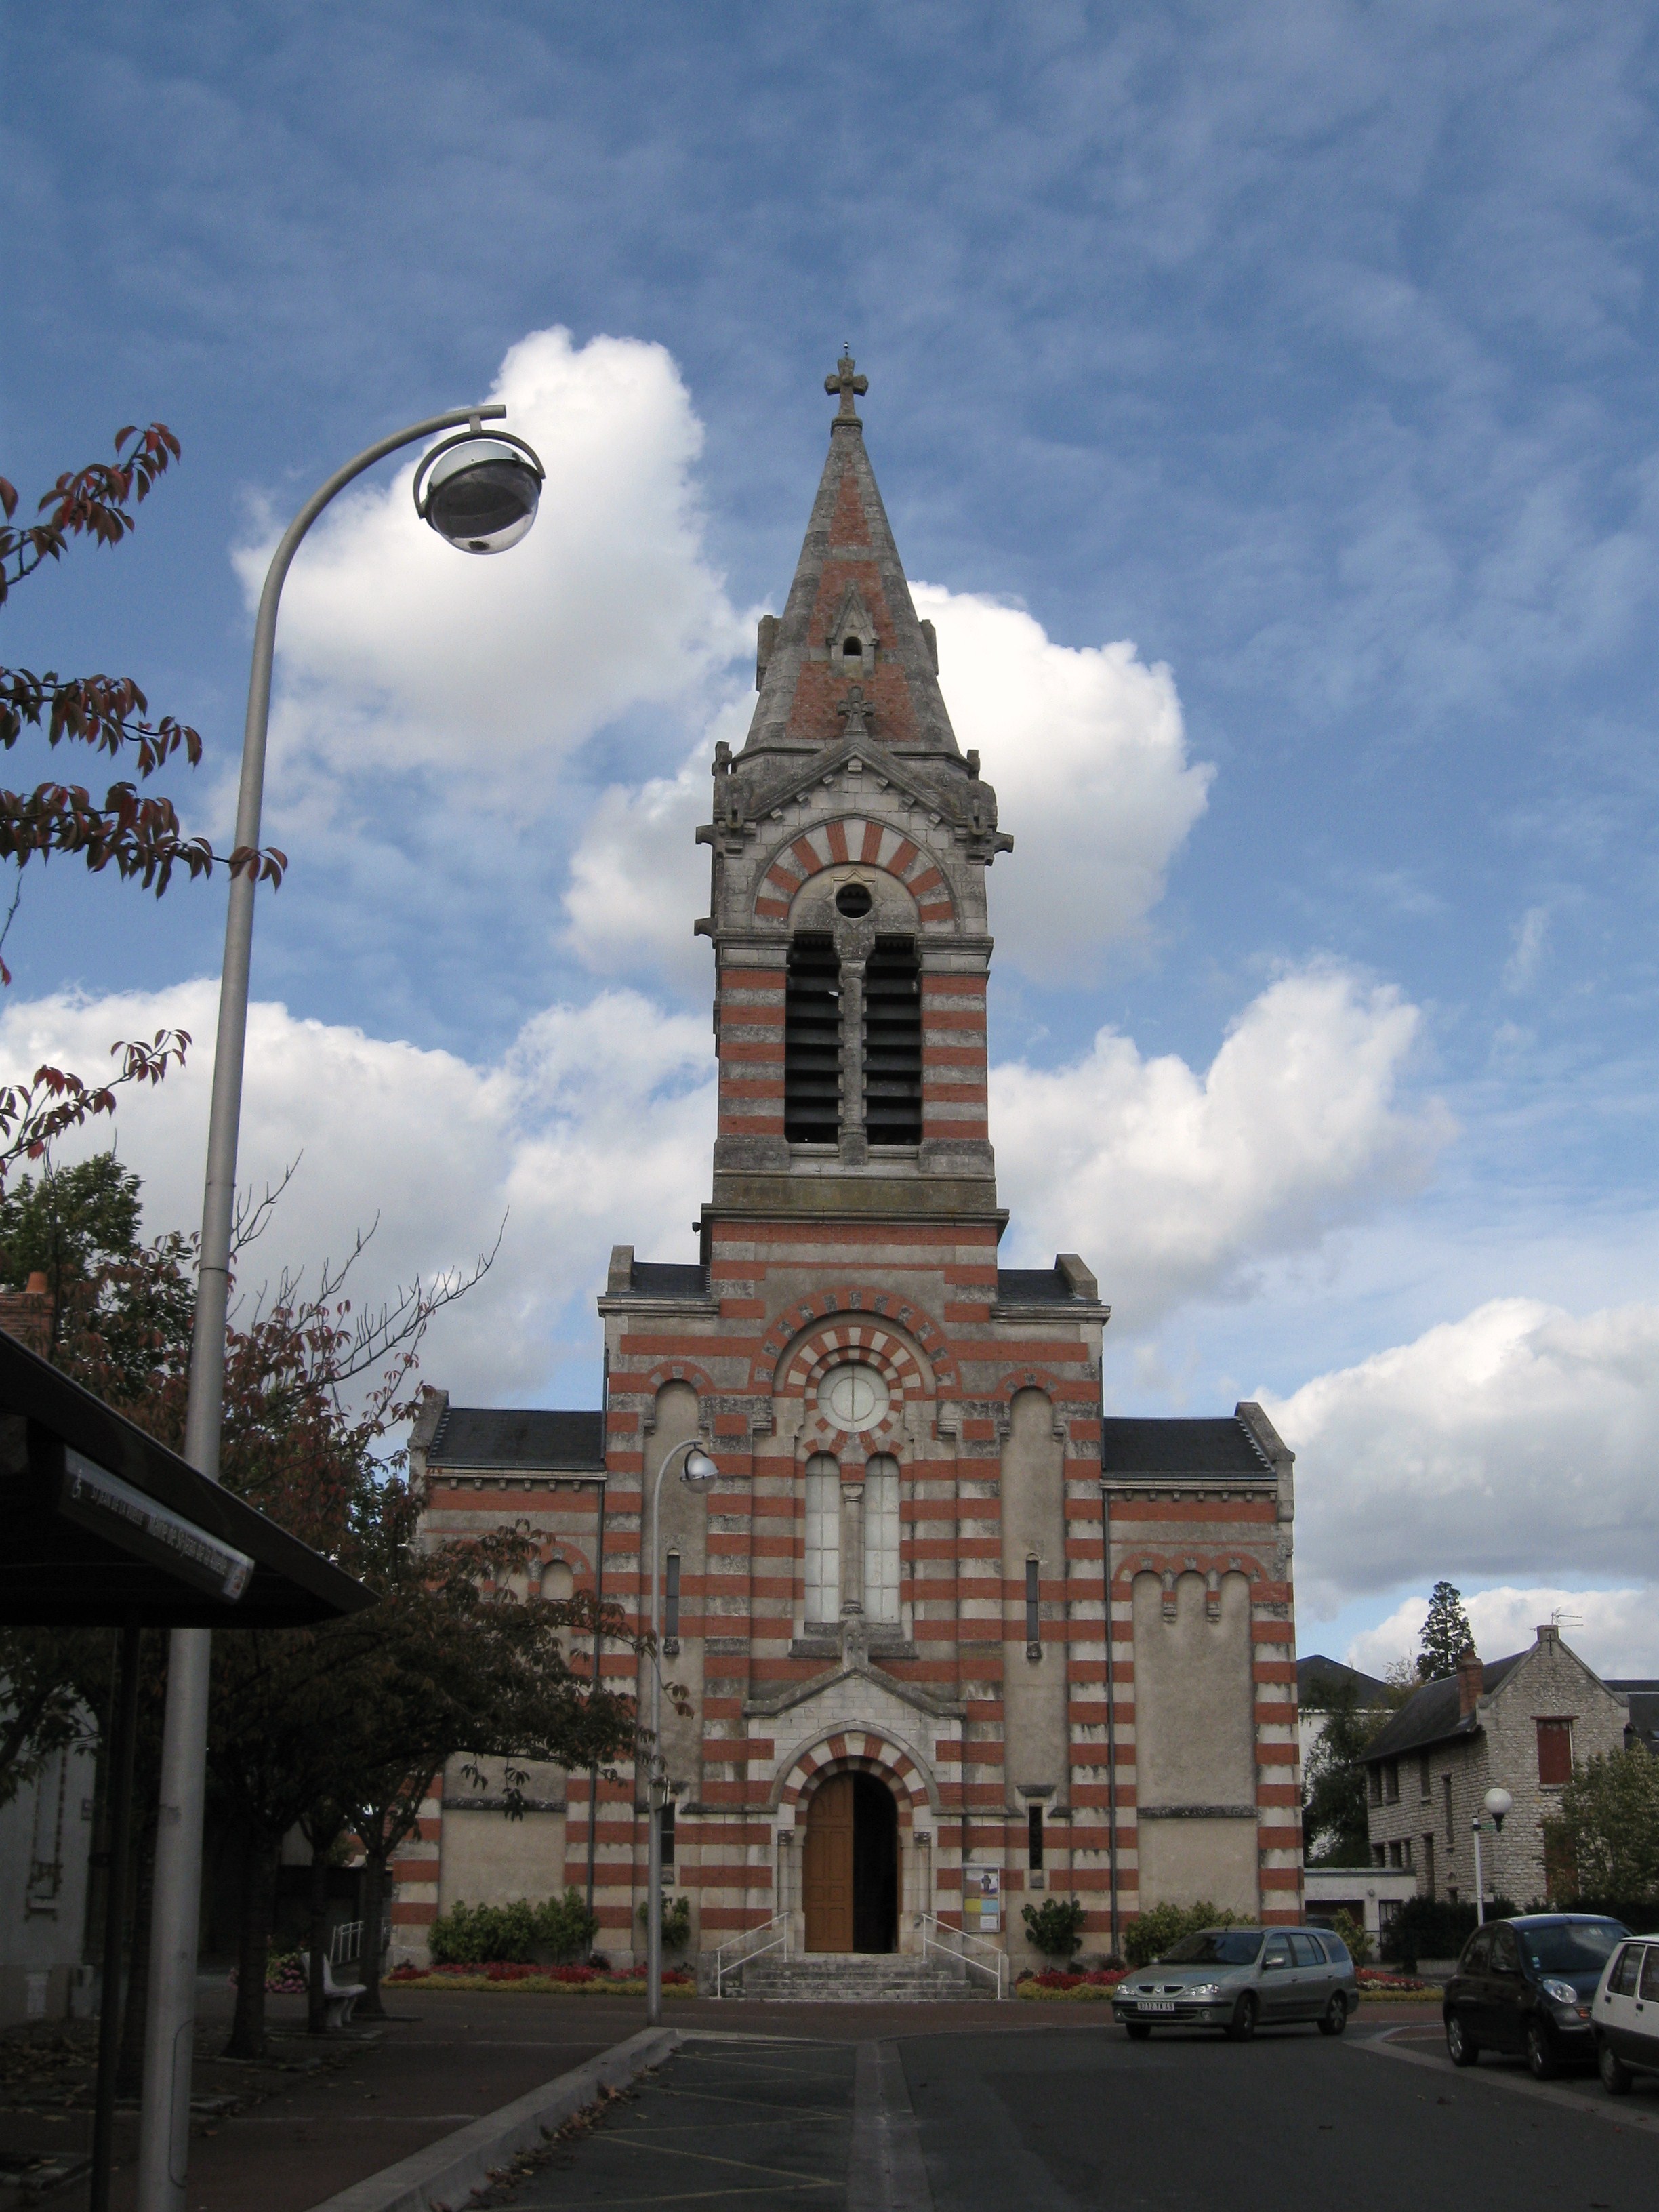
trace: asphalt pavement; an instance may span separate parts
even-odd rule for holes
[[[1540,2087],[1518,2066],[1486,2063],[1474,2073],[1455,2073],[1440,2054],[1436,2027],[1364,2023],[1337,2041],[1305,2030],[1263,2034],[1249,2045],[1170,2032],[1136,2045],[1109,2024],[1012,2033],[965,2028],[860,2039],[850,2019],[843,2039],[692,2032],[680,2054],[495,2201],[518,2207],[743,2212],[809,2206],[844,2212],[1178,2212],[1218,2205],[1231,2212],[1385,2212],[1446,2204],[1463,2212],[1648,2212],[1659,2200],[1659,2084],[1613,2108],[1592,2078]]]

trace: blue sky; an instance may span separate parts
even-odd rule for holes
[[[1659,1434],[1659,1308],[1654,1253],[1654,691],[1659,500],[1654,339],[1655,23],[1633,5],[577,7],[172,6],[9,12],[0,229],[9,341],[0,384],[0,469],[27,490],[99,449],[118,422],[164,417],[185,455],[118,555],[80,553],[7,610],[8,659],[129,670],[207,734],[213,763],[187,797],[210,823],[240,728],[249,616],[234,551],[258,543],[341,458],[386,428],[489,390],[532,333],[568,331],[547,434],[610,459],[570,481],[602,508],[630,441],[650,455],[628,528],[586,517],[566,570],[605,603],[569,635],[499,586],[532,696],[404,749],[410,697],[341,674],[356,632],[296,602],[272,817],[296,865],[260,923],[255,990],[305,1029],[270,1032],[284,1066],[357,1031],[389,1098],[454,1087],[453,1150],[361,1166],[294,1216],[301,1242],[380,1212],[398,1265],[441,1263],[422,1216],[453,1243],[489,1243],[503,1187],[535,1216],[551,1085],[568,1122],[592,1112],[594,1036],[635,1025],[637,1093],[660,1118],[662,1205],[678,1204],[696,1135],[707,993],[695,950],[582,938],[566,899],[606,819],[653,779],[674,836],[681,764],[742,712],[753,612],[781,605],[825,441],[822,375],[845,340],[870,374],[870,448],[910,574],[953,596],[962,636],[1026,649],[987,609],[1024,609],[1051,671],[1120,640],[1173,685],[1182,766],[1213,768],[1202,810],[1152,833],[1157,890],[1065,964],[1012,945],[997,973],[994,1050],[1079,1109],[1103,1082],[1131,1103],[1155,1060],[1204,1073],[1253,1008],[1273,1048],[1323,1039],[1334,1091],[1398,1006],[1413,1010],[1352,1123],[1270,1206],[1162,1158],[1127,1200],[1122,1154],[1076,1235],[1119,1310],[1108,1385],[1120,1406],[1201,1410],[1260,1389],[1302,1425],[1305,1644],[1364,1635],[1446,1571],[1474,1590],[1589,1592],[1586,1650],[1659,1673],[1649,1595],[1659,1554],[1642,1502]],[[594,1255],[611,1233],[690,1257],[689,1211],[661,1243],[618,1201],[548,1218],[472,1323],[434,1340],[427,1368],[458,1394],[591,1400]],[[20,1008],[78,992],[88,1036],[120,993],[155,1003],[216,969],[222,894],[180,890],[159,908],[61,872],[28,885],[7,947]],[[124,1139],[164,1206],[189,1212],[187,1091]],[[337,606],[398,638],[368,513],[335,549]],[[993,878],[994,918],[1049,832],[986,744],[1018,849]],[[1166,1171],[1215,1231],[1153,1267]],[[458,1151],[501,1142],[491,1099],[514,1085],[513,1160],[487,1173]],[[1103,880],[1121,869],[1109,775],[1097,788]],[[1139,1055],[1109,1078],[1089,1055],[1107,1027]],[[1421,1534],[1410,1559],[1380,1539],[1403,1519]],[[1493,1636],[1532,1614],[1492,1596]]]

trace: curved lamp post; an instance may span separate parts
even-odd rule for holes
[[[1504,1819],[1512,1808],[1514,1801],[1511,1794],[1501,1786],[1494,1786],[1485,1792],[1481,1808],[1492,1817],[1495,1833],[1501,1833]],[[1482,1818],[1478,1811],[1472,1822],[1475,1864],[1477,1916],[1478,1925],[1484,1925],[1484,1877],[1481,1850]]]
[[[138,2168],[139,2212],[182,2212],[187,2165],[211,1632],[195,1628],[171,1632],[154,1891],[152,1952]],[[276,625],[282,588],[296,550],[312,525],[337,494],[380,459],[424,437],[463,428],[425,457],[416,479],[417,512],[448,542],[470,553],[493,553],[519,542],[534,520],[544,472],[532,448],[508,434],[484,435],[482,426],[507,411],[498,403],[443,413],[378,441],[330,477],[304,505],[280,540],[265,577],[256,621],[235,830],[235,849],[258,848]],[[218,1480],[228,1285],[256,880],[252,866],[231,876],[212,1086],[203,1219],[184,1456],[207,1478]]]
[[[685,1454],[679,1478],[690,1488],[706,1490],[719,1478],[716,1465],[694,1438],[666,1453],[653,1482],[650,1528],[651,1572],[650,1708],[652,1739],[647,1772],[647,1983],[648,2025],[660,2025],[662,2001],[662,1849],[661,1810],[665,1799],[665,1765],[661,1747],[661,1656],[659,1635],[660,1562],[659,1522],[661,1487],[665,1475],[678,1453]],[[590,1809],[590,1821],[597,1819],[597,1796]]]

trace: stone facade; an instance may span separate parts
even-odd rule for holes
[[[1012,847],[975,754],[959,751],[870,466],[848,363],[830,381],[842,404],[785,612],[760,623],[755,718],[743,751],[714,753],[710,913],[695,925],[714,949],[720,1121],[696,1264],[647,1263],[619,1246],[599,1305],[606,1340],[605,1414],[495,1415],[431,1395],[413,1443],[432,1538],[522,1516],[543,1531],[545,1573],[646,1612],[645,1503],[668,1454],[696,1437],[720,1468],[712,1494],[665,1482],[660,1553],[676,1601],[667,1665],[693,1709],[664,1722],[675,1863],[702,1952],[789,1914],[799,1942],[829,1948],[822,1790],[835,1776],[874,1777],[836,1801],[888,1808],[884,1903],[850,1948],[917,1950],[929,1921],[975,1929],[1029,1960],[1018,1908],[1039,1891],[1084,1902],[1090,1950],[1106,1950],[1145,1899],[1205,1897],[1291,1921],[1300,1912],[1290,1456],[1257,1407],[1212,1422],[1104,1422],[1100,1354],[1109,1310],[1081,1258],[1025,1271],[998,1267],[1001,1211],[987,1113],[988,871]],[[647,1832],[635,1778],[599,1785],[550,1777],[541,1826],[489,1837],[451,1786],[398,1873],[393,1927],[413,1955],[438,1905],[591,1884],[606,1951],[626,1957],[641,1940]],[[610,1652],[606,1677],[643,1691],[630,1655]]]
[[[1467,1653],[1458,1675],[1429,1683],[1401,1709],[1367,1751],[1369,1835],[1375,1866],[1413,1872],[1422,1894],[1470,1901],[1475,1896],[1473,1822],[1488,1789],[1501,1785],[1515,1800],[1500,1835],[1486,1816],[1480,1850],[1486,1892],[1525,1907],[1549,1893],[1542,1831],[1571,1766],[1625,1747],[1628,1700],[1611,1691],[1547,1624],[1528,1651],[1489,1663]]]

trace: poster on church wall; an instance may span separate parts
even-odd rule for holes
[[[964,1870],[964,1926],[968,1932],[985,1936],[994,1936],[1000,1931],[1000,1869],[969,1867]]]

